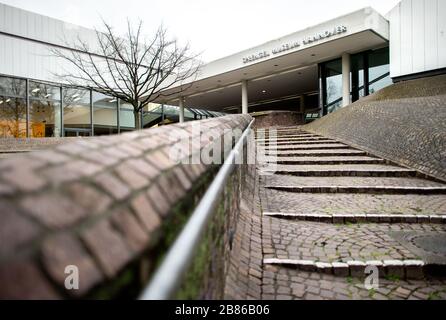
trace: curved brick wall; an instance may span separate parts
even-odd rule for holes
[[[416,169],[425,174],[441,180],[446,181],[446,75],[436,77],[397,83],[353,104],[303,127],[303,129],[321,134],[347,143],[374,154],[402,165]]]
[[[166,248],[159,244],[163,236],[181,225],[186,219],[183,213],[193,207],[211,179],[205,178],[216,166],[199,164],[179,164],[169,159],[170,148],[174,145],[184,145],[184,138],[211,131],[219,138],[230,129],[244,130],[252,119],[249,115],[233,115],[219,118],[200,121],[200,133],[191,127],[197,122],[191,122],[113,136],[82,139],[55,146],[47,150],[20,155],[0,160],[0,298],[49,298],[116,297],[128,288],[133,274],[141,274],[141,285],[146,282],[150,272]],[[69,265],[79,266],[80,290],[67,292],[64,285],[66,277],[65,269]],[[212,147],[218,140],[202,139],[198,147],[189,149],[183,156],[188,158],[206,148]],[[238,199],[229,198],[231,194],[228,190],[219,209],[222,216],[237,205]],[[222,291],[221,285],[207,284],[207,297],[216,296],[216,290]],[[212,247],[207,247],[216,256],[212,263],[221,258]],[[228,187],[241,184],[233,177]],[[199,294],[195,291],[184,295]],[[222,218],[222,224],[229,223]],[[131,291],[130,296],[138,293]]]

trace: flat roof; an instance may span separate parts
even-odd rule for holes
[[[183,93],[170,95],[168,100],[159,99],[155,102],[165,103],[176,105],[180,96],[186,97],[186,104],[195,107],[221,111],[241,104],[240,93],[240,83],[244,80],[250,81],[250,101],[272,98],[278,95],[285,95],[290,93],[283,89],[290,83],[290,77],[299,78],[295,92],[304,92],[311,89],[306,83],[317,81],[317,71],[315,67],[318,63],[336,58],[345,53],[354,53],[387,45],[389,37],[389,22],[373,8],[367,7],[308,28],[239,52],[211,62],[204,65],[197,77],[164,92],[168,94],[182,89]],[[275,87],[268,81],[262,83],[266,78],[275,79]]]

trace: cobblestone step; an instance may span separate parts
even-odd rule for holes
[[[446,187],[446,184],[439,182],[418,178],[405,178],[383,177],[309,177],[305,177],[282,175],[271,175],[262,177],[262,183],[265,185],[275,185],[302,186],[328,186],[332,187],[353,186],[392,186],[397,187],[401,186],[406,187]]]
[[[382,278],[391,277],[398,277],[398,279],[422,279],[425,277],[424,268],[426,264],[421,260],[370,260],[366,261],[360,260],[351,260],[344,262],[324,262],[312,260],[280,259],[274,258],[263,259],[263,263],[269,265],[279,265],[291,268],[295,268],[300,270],[312,272],[320,272],[326,274],[332,274],[338,276],[349,277],[349,276],[362,278],[366,277],[365,268],[373,266],[378,268],[379,274]]]
[[[399,300],[404,299],[417,300],[440,299],[446,299],[446,279],[442,279],[427,277],[421,280],[406,280],[393,277],[379,279],[379,286],[372,290],[366,289],[364,279],[353,277],[337,276],[332,274],[304,271],[293,268],[288,268],[278,265],[273,265],[265,264],[263,274],[262,299],[268,300],[272,299],[285,300],[289,300],[293,299],[300,300],[391,300],[395,299]]]
[[[262,242],[265,262],[275,264],[290,265],[308,271],[320,271],[345,276],[353,275],[351,271],[362,273],[366,265],[376,265],[383,275],[391,274],[403,278],[423,277],[422,268],[431,265],[419,257],[417,252],[413,252],[401,244],[397,239],[391,236],[394,232],[409,231],[428,233],[445,234],[446,230],[446,225],[439,225],[429,224],[425,225],[411,224],[377,224],[337,225],[304,221],[288,221],[272,217],[264,217]],[[446,264],[435,263],[443,270]]]
[[[407,214],[318,214],[294,213],[272,212],[264,212],[263,215],[268,216],[285,219],[304,221],[320,222],[338,224],[365,223],[421,223],[442,224],[446,224],[446,215],[429,215]]]
[[[304,138],[323,137],[323,136],[315,134],[303,134],[285,133],[280,133],[272,131],[266,131],[262,133],[256,133],[256,137],[260,139],[266,139],[275,137],[276,138]]]
[[[274,212],[304,214],[333,215],[365,215],[369,214],[390,215],[429,215],[446,215],[446,197],[445,195],[383,194],[355,194],[333,193],[293,193],[269,189],[263,189],[261,192],[263,212]]]
[[[321,149],[299,150],[294,150],[284,151],[280,150],[273,152],[268,153],[269,156],[276,156],[280,158],[292,157],[296,158],[297,157],[302,157],[315,156],[321,157],[344,156],[364,156],[368,153],[359,150],[351,149],[343,148],[345,149]]]
[[[377,194],[446,194],[446,187],[422,187],[388,186],[368,186],[364,185],[362,186],[358,185],[354,186],[325,186],[321,185],[307,186],[299,186],[273,185],[275,186],[268,185],[264,188],[297,193],[354,193]]]
[[[278,174],[301,176],[349,176],[372,177],[413,177],[417,175],[417,171],[395,166],[375,164],[356,164],[334,165],[324,165],[320,164],[310,165],[282,165],[278,164],[274,170],[265,170],[264,173],[269,174],[273,173]]]
[[[281,145],[279,146],[297,146],[301,145],[318,144],[339,144],[339,142],[334,140],[329,139],[326,139],[322,140],[313,140],[315,141],[309,140],[305,140],[293,142],[294,141],[280,141],[269,143],[271,142],[258,142],[257,144],[260,146]]]
[[[315,136],[313,137],[271,137],[264,139],[256,139],[257,142],[284,142],[282,141],[289,142],[293,142],[308,141],[312,141],[327,140],[327,138],[323,137],[317,137]]]
[[[344,149],[348,147],[347,145],[341,143],[331,144],[321,143],[323,144],[295,145],[288,145],[268,146],[264,146],[258,145],[258,148],[260,148],[267,151],[270,150],[274,151],[279,150],[283,151],[298,150],[312,150],[319,149],[317,150],[323,149],[325,150],[330,149],[328,150]]]
[[[382,164],[386,162],[384,159],[366,156],[342,156],[320,157],[276,157],[267,157],[265,160],[269,159],[272,162],[283,165],[303,165],[330,164],[334,165],[339,164]]]

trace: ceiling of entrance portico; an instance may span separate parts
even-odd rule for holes
[[[386,45],[387,41],[372,31],[368,30],[328,42],[271,59],[261,61],[247,65],[242,68],[211,76],[197,81],[186,89],[182,94],[186,99],[186,106],[218,111],[222,111],[226,108],[241,105],[241,80],[248,80],[249,103],[275,99],[286,96],[301,94],[317,90],[317,63],[340,57],[344,52],[353,53]],[[173,105],[178,105],[178,95],[171,95],[168,101],[156,101]]]

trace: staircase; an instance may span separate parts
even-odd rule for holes
[[[424,299],[437,298],[446,299],[446,280],[444,276],[446,261],[446,184],[423,177],[415,170],[399,166],[340,142],[295,128],[287,127],[265,132],[256,131],[258,151],[265,155],[258,167],[260,175],[260,195],[262,210],[262,240],[263,262],[262,298],[267,299]],[[372,267],[379,271],[379,287],[368,289],[364,286],[365,270]]]

